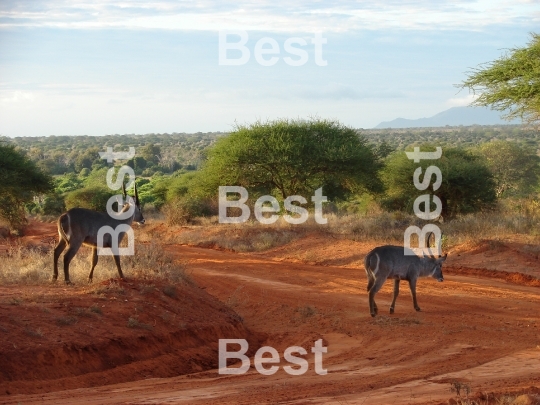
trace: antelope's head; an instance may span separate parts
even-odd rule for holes
[[[140,225],[144,224],[145,220],[142,214],[142,209],[141,207],[137,189],[136,183],[134,180],[134,198],[127,195],[124,184],[122,185],[123,197],[125,203],[122,212],[129,210],[133,205],[134,207],[133,221],[138,223]]]

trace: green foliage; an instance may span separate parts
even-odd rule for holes
[[[58,215],[62,214],[66,210],[64,198],[60,195],[56,193],[50,193],[45,196],[41,210],[42,214],[47,215]]]
[[[92,165],[95,163],[100,163],[100,159],[99,154],[100,149],[96,147],[88,149],[77,155],[74,161],[74,168],[76,172],[80,172],[84,168],[92,169]]]
[[[331,198],[344,198],[352,192],[363,190],[376,190],[380,185],[377,178],[378,163],[373,148],[354,130],[334,121],[322,120],[279,120],[265,123],[258,122],[248,126],[239,126],[228,137],[220,138],[208,152],[208,159],[205,163],[201,173],[201,180],[208,195],[217,196],[218,186],[232,185],[245,187],[252,194],[273,194],[282,198],[294,195],[299,195],[309,198],[317,188],[323,187],[323,194]]]
[[[194,170],[199,166],[202,151],[223,134],[219,132],[213,133],[199,133],[193,134],[178,133],[168,134],[81,136],[61,136],[3,138],[8,142],[13,143],[26,152],[29,158],[49,173],[57,175],[73,172],[80,173],[82,169],[98,169],[107,166],[107,162],[99,157],[99,151],[105,151],[107,147],[112,147],[115,152],[126,151],[131,147],[135,147],[136,155],[142,157],[146,163],[146,168],[137,170],[140,175],[144,169],[151,166],[156,168],[153,172],[158,171],[165,173],[171,173],[185,166],[189,166]],[[134,168],[133,161],[127,164]]]
[[[55,189],[57,192],[62,193],[70,192],[83,187],[84,183],[82,179],[78,177],[75,173],[69,173],[58,177],[54,178]]]
[[[163,211],[170,225],[182,225],[191,222],[194,218],[206,216],[217,215],[218,209],[216,202],[208,198],[201,198],[187,195],[189,196],[179,197],[170,201],[164,206]]]
[[[145,164],[147,162],[152,165],[156,165],[160,162],[161,156],[161,149],[159,145],[155,145],[152,143],[150,143],[137,150],[137,154],[145,160]]]
[[[0,145],[0,177],[2,180],[0,183],[0,216],[8,221],[13,229],[20,229],[26,221],[25,214],[25,204],[31,201],[34,195],[39,194],[46,193],[52,190],[53,186],[51,177],[39,170],[33,162],[21,153],[16,150],[14,146],[8,145]]]
[[[386,209],[413,212],[413,203],[418,196],[425,194],[433,194],[440,198],[443,206],[442,217],[451,217],[493,207],[496,200],[495,185],[491,174],[484,161],[479,157],[461,148],[443,148],[443,154],[441,158],[436,160],[422,160],[419,164],[408,158],[404,152],[397,152],[389,156],[381,176],[386,188],[386,193],[380,204]],[[429,188],[424,191],[417,190],[413,182],[413,174],[417,167],[422,167],[423,175],[427,167],[432,165],[438,167],[442,174],[442,184],[438,190],[433,191],[432,187],[435,177],[433,176]],[[424,151],[431,151],[435,149],[431,146],[425,145],[419,150]],[[430,210],[434,210],[436,205],[432,204]],[[420,180],[425,176],[421,175]]]
[[[106,179],[107,173],[109,169],[108,167],[104,167],[97,169],[93,169],[90,173],[85,179],[84,182],[85,187],[94,188],[108,188]],[[119,191],[114,194],[117,194],[121,191]],[[116,176],[113,177],[116,179]]]
[[[106,212],[106,203],[110,197],[119,193],[107,188],[92,186],[70,192],[66,195],[65,200],[66,208],[69,209],[77,207],[85,208],[103,212]]]
[[[170,177],[159,178],[153,192],[156,199],[155,206],[159,208],[163,206],[163,210],[169,223],[173,225],[189,223],[194,217],[203,216],[217,215],[217,205],[215,195],[212,196],[206,195],[202,187],[201,172],[187,172],[181,171]]]
[[[503,141],[497,141],[482,144],[474,150],[485,159],[487,165],[493,176],[495,183],[497,197],[510,196],[524,196],[534,191],[538,184],[538,180],[540,175],[540,159],[533,150],[521,146],[515,142]]]
[[[511,49],[509,53],[497,60],[490,63],[484,64],[470,72],[468,78],[459,87],[467,88],[475,94],[479,93],[479,97],[473,102],[474,105],[483,106],[490,106],[497,111],[506,112],[503,118],[510,119],[520,117],[527,122],[540,124],[540,34],[532,34],[532,38],[527,47]]]

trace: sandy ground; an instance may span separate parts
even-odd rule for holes
[[[540,268],[538,257],[522,254],[523,244],[462,246],[449,255],[443,284],[429,278],[418,281],[418,299],[422,312],[414,311],[407,285],[403,285],[394,316],[388,314],[391,290],[390,282],[378,294],[379,317],[369,317],[365,276],[361,263],[371,244],[312,236],[262,254],[244,254],[169,244],[166,250],[188,264],[188,271],[199,287],[181,289],[174,299],[163,294],[164,286],[157,285],[155,292],[143,294],[144,284],[129,279],[120,295],[112,289],[98,297],[81,287],[0,287],[0,350],[4,359],[0,374],[0,403],[103,404],[257,404],[261,403],[322,404],[440,404],[451,398],[450,383],[457,380],[469,384],[474,392],[499,392],[540,386],[540,290],[535,277]],[[281,355],[280,369],[271,376],[259,374],[253,366],[243,375],[219,375],[217,368],[217,339],[243,337],[249,340],[251,354],[261,346],[273,346]],[[285,372],[283,354],[288,346],[303,346],[308,352],[309,371],[293,377]],[[96,302],[105,304],[103,313],[81,318],[75,325],[59,326],[52,320],[72,314],[74,308],[88,308]],[[319,338],[327,348],[322,363],[327,375],[316,374],[310,349]],[[126,328],[126,318],[139,306],[141,322],[153,328]],[[49,226],[37,227],[30,237],[40,241],[52,234]],[[25,323],[40,322],[43,338],[32,336]],[[164,309],[176,316],[173,321],[163,319]],[[20,303],[13,305],[13,297],[24,297]],[[528,276],[510,274],[518,269]],[[48,336],[62,332],[58,340]],[[6,363],[14,371],[5,372]]]

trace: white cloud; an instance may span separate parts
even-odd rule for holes
[[[382,2],[367,0],[315,3],[304,0],[294,2],[282,0],[241,1],[224,3],[216,0],[193,2],[156,1],[152,2],[128,1],[117,3],[106,0],[67,2],[58,0],[44,3],[23,3],[14,0],[3,2],[0,8],[0,26],[39,26],[69,28],[91,28],[118,27],[136,29],[213,30],[237,29],[288,32],[311,32],[315,31],[342,32],[353,30],[398,28],[403,29],[459,29],[474,30],[493,25],[521,25],[525,19],[531,23],[540,22],[540,8],[536,2],[501,0],[480,0],[476,1],[460,0],[452,2],[427,0],[413,0],[407,1],[389,0]]]
[[[467,106],[471,103],[476,99],[477,99],[479,95],[477,95],[469,94],[469,95],[462,97],[451,98],[447,100],[446,104],[451,107],[466,106]]]
[[[21,91],[17,90],[18,91],[4,92],[0,97],[0,104],[17,103],[23,103],[30,102],[34,101],[36,97],[34,93],[25,91]]]

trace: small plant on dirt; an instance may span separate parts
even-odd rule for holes
[[[165,322],[169,324],[173,317],[170,312],[163,312],[160,316],[163,320]]]
[[[43,337],[43,333],[40,328],[38,328],[35,330],[28,328],[26,328],[25,331],[26,334],[32,337]]]
[[[313,307],[309,305],[301,307],[298,307],[296,311],[299,315],[301,320],[305,321],[309,318],[317,314],[317,310]]]
[[[115,280],[111,280],[111,281],[104,285],[100,285],[95,288],[91,292],[97,295],[99,295],[109,293],[125,294],[126,292],[124,288],[116,281]]]
[[[154,241],[149,244],[137,244],[137,254],[130,256],[125,256],[126,274],[130,274],[139,279],[153,280],[157,279],[166,280],[173,283],[180,283],[193,284],[191,278],[186,274],[184,265],[175,260],[172,256],[167,253],[162,245]]]
[[[163,288],[162,290],[164,294],[173,299],[177,297],[178,293],[176,287],[173,285],[168,285],[164,287]]]
[[[9,304],[12,305],[20,305],[23,301],[22,299],[18,298],[12,298],[9,300]]]
[[[139,290],[141,294],[148,294],[153,292],[154,290],[155,292],[155,285],[153,284],[150,284],[146,285],[141,285]]]
[[[152,327],[151,325],[140,322],[136,317],[130,317],[127,322],[127,326],[131,328],[140,328],[149,330],[153,328]]]
[[[75,308],[71,311],[74,316],[83,317],[92,317],[93,315],[93,313],[89,309],[77,307],[78,308]]]
[[[471,387],[467,384],[459,381],[454,381],[450,383],[450,391],[456,394],[457,398],[456,400],[458,405],[474,405],[474,402],[469,401],[469,395],[471,391]],[[466,397],[464,398],[462,397],[462,393]]]
[[[72,325],[78,322],[77,318],[73,316],[64,316],[66,317],[62,317],[56,318],[56,321],[57,325],[61,326],[65,326]]]
[[[102,315],[102,310],[98,305],[94,304],[88,309],[92,312],[97,314]]]
[[[373,323],[382,326],[399,326],[418,325],[422,323],[419,319],[412,317],[400,318],[398,317],[384,316],[373,319]]]

